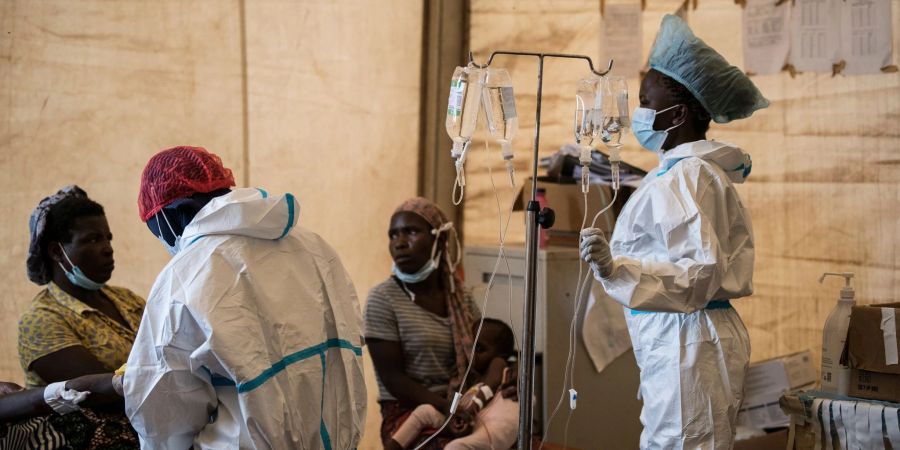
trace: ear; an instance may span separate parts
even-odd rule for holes
[[[687,106],[683,104],[676,107],[673,111],[673,119],[672,126],[678,125],[679,126],[684,124],[688,119],[690,114],[689,110]]]
[[[61,262],[64,258],[60,245],[62,245],[57,241],[47,241],[47,246],[45,250],[48,257],[52,260],[57,263]]]

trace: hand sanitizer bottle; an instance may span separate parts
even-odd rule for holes
[[[846,272],[842,273],[824,273],[818,282],[823,283],[826,276],[840,276],[845,278],[845,285],[841,290],[838,303],[828,316],[823,332],[823,341],[821,371],[821,391],[842,395],[847,395],[850,381],[850,368],[840,363],[841,356],[845,345],[852,307],[856,304],[855,297],[855,292],[851,284],[854,273]]]

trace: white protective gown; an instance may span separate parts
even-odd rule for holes
[[[361,316],[356,291],[335,251],[321,237],[296,225],[300,207],[292,195],[272,196],[257,189],[237,189],[208,203],[185,229],[178,252],[160,274],[152,288],[128,363],[124,381],[126,412],[145,449],[341,449],[356,449],[365,419],[366,394],[362,368]]]
[[[732,183],[744,181],[750,170],[750,156],[731,144],[712,141],[697,141],[681,145],[661,155],[660,167],[650,172],[640,187],[631,197],[619,216],[610,244],[615,263],[613,275],[601,282],[608,295],[626,307],[625,315],[637,362],[641,370],[641,395],[643,399],[641,449],[730,449],[733,443],[736,418],[743,396],[743,387],[750,351],[748,334],[737,312],[722,301],[749,296],[752,292],[754,242],[750,219]]]

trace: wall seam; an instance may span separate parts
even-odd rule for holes
[[[242,119],[242,165],[243,169],[242,178],[242,183],[244,187],[250,187],[250,166],[249,143],[249,106],[248,83],[247,47],[246,30],[246,0],[239,0],[240,35],[241,69]]]

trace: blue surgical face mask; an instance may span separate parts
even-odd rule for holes
[[[64,265],[60,262],[58,264],[64,271],[66,278],[74,285],[90,291],[99,291],[106,283],[97,283],[86,276],[78,266],[74,265],[61,244],[59,245],[66,260],[72,268],[71,271],[66,269]]]
[[[654,130],[653,125],[657,115],[681,105],[673,105],[671,107],[658,111],[649,108],[637,107],[634,112],[631,119],[633,133],[642,147],[653,152],[658,152],[661,148],[668,136],[668,132],[684,123],[683,122],[675,125],[665,130]]]
[[[163,210],[160,210],[159,215],[161,215],[166,223],[172,235],[175,236],[175,240],[174,245],[170,245],[165,239],[162,232],[160,222],[158,216],[156,221],[158,228],[159,234],[157,237],[164,246],[167,251],[173,257],[179,252],[182,237],[175,234],[174,230],[168,220]]]

